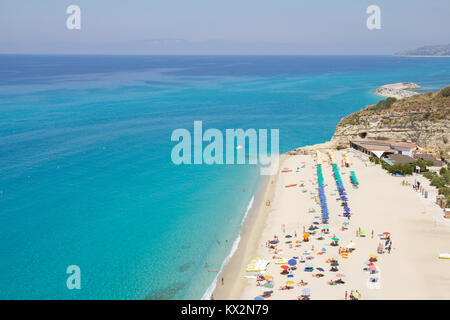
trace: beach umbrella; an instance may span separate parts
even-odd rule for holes
[[[365,229],[361,229],[360,232],[361,235],[366,233],[366,230]]]
[[[288,262],[289,265],[294,266],[298,263],[297,262],[295,259],[290,259]]]
[[[267,280],[273,279],[273,276],[269,275],[265,275],[264,278]]]
[[[281,268],[284,270],[286,270],[290,268],[288,265],[281,265]]]
[[[265,283],[263,286],[263,287],[268,288],[272,288],[275,286],[273,284],[269,283]]]
[[[316,269],[322,272],[326,271],[322,268],[318,267],[317,267]]]
[[[290,235],[286,235],[285,238],[292,238],[292,236]]]
[[[331,240],[335,241],[339,241],[341,239],[337,238],[332,238]]]
[[[390,235],[390,233],[388,232],[383,232],[383,235]]]
[[[276,240],[273,240],[269,242],[272,244],[276,244],[280,241]]]
[[[372,254],[368,257],[372,258],[377,259],[377,256],[373,254]]]
[[[329,226],[324,226],[323,229],[329,229]]]
[[[253,299],[255,300],[263,300],[265,299],[261,296],[258,296]]]
[[[334,262],[330,264],[332,265],[330,266],[336,266],[340,265],[336,262]]]

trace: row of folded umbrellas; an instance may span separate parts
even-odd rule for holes
[[[352,183],[353,184],[358,185],[356,184],[360,184],[359,183],[357,179],[354,171],[350,171],[350,179]]]
[[[344,188],[341,177],[339,173],[338,168],[336,163],[332,163],[333,170],[333,174],[335,178],[340,198],[344,204],[343,208],[344,210],[344,216],[349,216],[350,214],[350,209],[347,204],[348,200],[347,195]]]
[[[319,198],[321,207],[322,219],[327,220],[329,219],[329,214],[326,199],[324,187],[324,181],[321,164],[319,164],[316,166],[318,181],[318,186]]]

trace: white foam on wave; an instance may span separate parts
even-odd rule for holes
[[[204,294],[201,299],[202,300],[209,300],[211,296],[217,285],[218,276],[220,275],[223,270],[223,269],[228,262],[237,250],[240,242],[241,237],[239,232],[238,236],[237,237],[233,243],[231,250],[229,254],[225,259],[222,264],[219,271],[213,281]],[[242,227],[243,224],[254,203],[254,196],[253,196],[250,201],[246,211],[240,225]]]

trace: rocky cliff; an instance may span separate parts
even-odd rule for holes
[[[422,147],[431,150],[450,150],[450,87],[446,87],[437,93],[431,93],[414,95],[404,99],[398,100],[394,98],[390,98],[380,101],[378,104],[369,106],[342,119],[338,125],[332,138],[331,143],[336,147],[348,147],[349,140],[377,139],[415,142]]]

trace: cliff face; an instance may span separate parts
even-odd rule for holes
[[[408,141],[417,143],[421,147],[432,150],[450,150],[450,97],[442,95],[443,89],[441,92],[434,94],[422,94],[409,97],[401,100],[397,100],[390,98],[382,101],[376,105],[369,106],[342,119],[336,128],[335,133],[331,141],[335,147],[339,146],[348,147],[350,140],[379,139],[386,139],[400,141]]]

